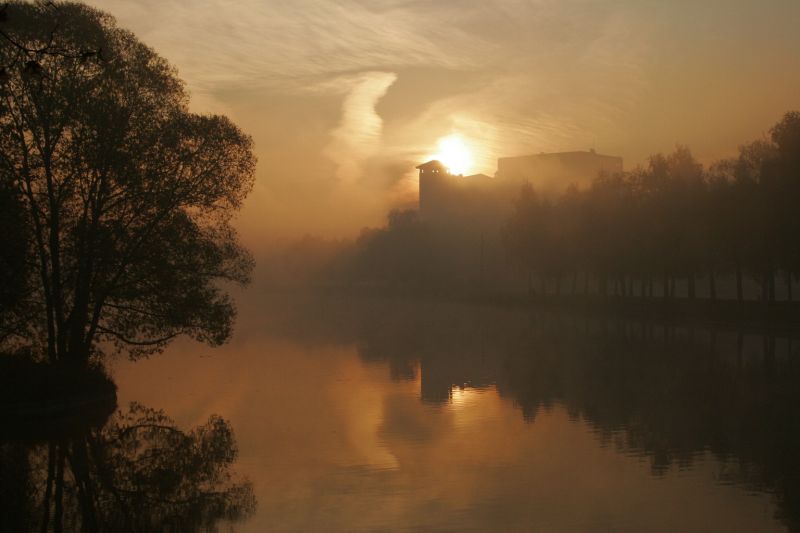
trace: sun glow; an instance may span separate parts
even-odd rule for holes
[[[465,174],[471,171],[474,161],[472,153],[462,137],[457,134],[452,134],[439,139],[437,143],[438,151],[432,158],[441,161],[449,170],[453,174]]]

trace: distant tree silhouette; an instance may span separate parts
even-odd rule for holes
[[[515,208],[508,223],[514,229],[503,234],[505,245],[509,252],[509,258],[530,274],[536,271],[536,266],[540,261],[543,242],[543,227],[540,221],[543,217],[543,203],[529,184],[525,184],[521,189]],[[533,289],[529,280],[529,291]]]
[[[626,173],[598,176],[587,190],[571,190],[555,201],[539,200],[529,184],[522,187],[517,204],[504,229],[504,240],[510,258],[522,267],[538,274],[543,280],[557,272],[580,272],[597,280],[597,292],[602,295],[634,296],[634,280],[639,279],[639,297],[654,297],[653,279],[662,277],[661,298],[676,297],[676,279],[685,280],[687,298],[697,297],[697,277],[707,277],[709,298],[717,299],[717,278],[721,275],[735,275],[737,299],[742,302],[745,275],[761,284],[763,301],[776,300],[776,275],[784,274],[787,299],[792,299],[792,283],[800,269],[800,221],[795,203],[800,196],[800,112],[789,112],[771,131],[770,138],[743,145],[736,158],[716,162],[706,172],[686,147],[678,146],[672,154],[651,156],[647,166]]]
[[[389,213],[386,228],[365,229],[356,241],[353,252],[351,275],[355,280],[430,287],[442,283],[447,273],[447,267],[451,263],[443,257],[447,252],[447,245],[433,233],[430,227],[420,220],[418,212],[414,210],[394,210]]]
[[[779,249],[776,254],[776,267],[783,271],[789,288],[789,298],[791,299],[792,279],[800,269],[800,243],[798,239],[800,228],[800,220],[797,215],[797,200],[800,196],[800,112],[790,112],[771,129],[771,138],[775,154],[773,160],[768,162],[766,173],[772,177],[773,195],[769,202],[773,213]]]
[[[159,351],[173,338],[183,333],[216,345],[229,337],[234,310],[231,301],[216,284],[220,279],[246,283],[253,261],[240,246],[228,221],[252,186],[254,163],[250,139],[225,117],[196,115],[188,112],[186,92],[171,66],[128,32],[118,28],[110,16],[81,4],[11,3],[4,8],[3,37],[0,41],[0,94],[0,181],[20,199],[29,236],[27,246],[32,262],[26,303],[35,307],[35,319],[28,323],[27,339],[34,339],[49,360],[83,364],[98,351],[99,343],[110,343],[134,357]]]

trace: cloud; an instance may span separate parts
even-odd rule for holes
[[[566,143],[576,132],[583,144],[597,134],[595,120],[608,126],[635,103],[644,81],[643,66],[647,35],[640,22],[641,11],[623,3],[616,7],[602,0],[510,0],[488,3],[478,0],[460,0],[453,2],[421,2],[413,0],[339,0],[296,0],[289,2],[274,0],[202,0],[187,2],[181,0],[97,1],[100,6],[107,9],[178,66],[193,93],[207,108],[214,95],[229,99],[242,92],[339,92],[364,76],[371,79],[374,72],[403,72],[414,66],[466,72],[480,82],[458,89],[424,109],[408,109],[408,114],[438,122],[428,123],[427,131],[446,122],[496,125],[498,144],[536,145],[544,149]],[[432,140],[419,135],[419,129],[408,136],[428,144],[396,147],[401,151],[417,153],[430,149]],[[356,106],[375,85],[367,82],[348,98],[344,106]],[[350,126],[340,125],[334,136],[340,138]],[[373,114],[360,114],[374,124]],[[423,124],[412,119],[415,129]]]
[[[352,86],[343,103],[339,125],[331,134],[332,140],[323,153],[337,164],[336,177],[344,183],[351,183],[362,176],[364,162],[376,153],[380,146],[381,134],[383,122],[375,108],[378,102],[386,93],[397,78],[396,74],[387,72],[367,72],[350,79],[338,79],[337,83]]]
[[[479,50],[479,43],[468,43],[463,31],[456,27],[442,26],[438,20],[425,20],[425,9],[398,2],[388,4],[382,9],[376,9],[367,2],[348,0],[333,2],[318,0],[296,0],[291,2],[252,0],[206,0],[191,2],[179,0],[141,0],[135,3],[121,0],[95,1],[95,5],[110,11],[146,41],[175,62],[195,89],[213,91],[224,85],[245,89],[257,87],[282,87],[292,90],[325,80],[328,76],[390,66],[417,65],[435,65],[451,68],[465,68],[470,62],[469,49]],[[453,54],[453,44],[461,51]]]

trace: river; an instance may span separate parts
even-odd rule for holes
[[[236,531],[372,531],[391,530],[488,531],[780,531],[800,525],[800,412],[800,367],[795,350],[786,340],[561,312],[557,314],[434,301],[274,295],[266,293],[242,308],[233,342],[215,350],[186,340],[173,344],[164,354],[133,363],[117,359],[112,366],[120,407],[134,401],[164,410],[182,428],[197,426],[216,413],[231,423],[240,452],[233,468],[252,482],[257,508],[253,517],[233,525]]]

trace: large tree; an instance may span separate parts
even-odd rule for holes
[[[76,3],[10,3],[2,11],[0,31],[0,178],[22,204],[29,233],[26,305],[36,311],[14,342],[35,342],[40,353],[52,361],[69,361],[82,364],[111,344],[137,357],[162,349],[169,340],[183,333],[214,345],[229,337],[235,308],[223,289],[224,281],[247,282],[252,265],[251,257],[240,247],[229,220],[251,188],[255,163],[249,138],[225,117],[190,114],[187,94],[173,67],[102,12]]]

